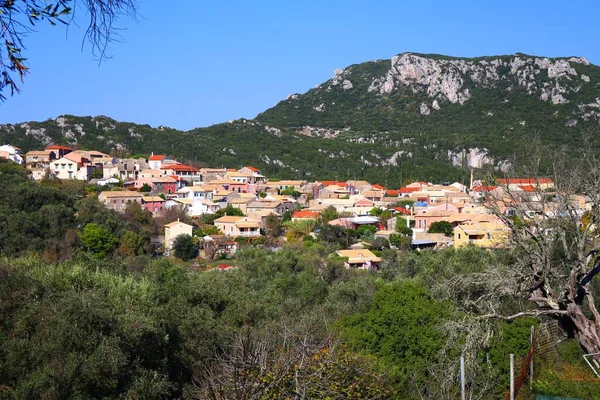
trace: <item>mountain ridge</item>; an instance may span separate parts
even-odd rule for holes
[[[588,130],[597,130],[600,125],[600,68],[581,57],[537,57],[522,54],[468,58],[405,52],[386,60],[372,60],[335,70],[333,77],[302,94],[293,94],[251,119],[240,119],[186,131],[117,121],[107,116],[90,117],[60,116],[53,120],[0,125],[0,141],[13,143],[26,151],[53,143],[127,153],[159,152],[208,165],[255,164],[270,173],[283,178],[365,178],[400,183],[407,178],[437,180],[445,179],[466,180],[467,167],[482,167],[488,164],[501,170],[510,166],[513,158],[523,157],[518,146],[536,134],[548,149],[565,148],[572,158],[578,149],[574,145]]]

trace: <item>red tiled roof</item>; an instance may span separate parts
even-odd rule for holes
[[[539,190],[540,189],[531,185],[521,185],[520,188],[526,192],[538,192]]]
[[[395,210],[400,213],[407,215],[409,215],[411,214],[410,210],[404,209],[406,208],[398,207],[394,207],[394,211]]]
[[[168,175],[170,176],[166,176],[166,178],[169,178],[175,181],[178,181],[185,180],[179,176],[175,175]]]
[[[65,146],[57,145],[52,145],[47,147],[46,146],[45,150],[73,150],[70,148]]]
[[[246,166],[246,168],[254,172],[259,172],[259,169],[252,166]]]
[[[164,170],[166,170],[167,169],[180,172],[199,172],[199,169],[189,166],[181,164],[175,164],[173,165],[167,165],[160,168]]]
[[[371,188],[380,190],[384,190],[386,189],[382,186],[378,184],[375,184],[371,186],[373,187]]]
[[[386,196],[390,197],[394,197],[399,196],[400,192],[399,190],[387,190],[386,192]]]
[[[161,161],[165,159],[166,157],[166,155],[152,155],[149,159],[149,161]]]
[[[224,264],[221,264],[216,267],[218,269],[225,270],[231,268],[232,268],[232,266]]]
[[[297,218],[315,219],[318,217],[319,213],[315,211],[310,211],[306,210],[304,211],[297,211],[293,213],[291,217],[292,219]]]
[[[334,185],[342,187],[346,187],[349,185],[345,182],[337,181],[325,180],[324,181],[320,181],[320,183],[327,187],[328,186]]]
[[[411,193],[415,192],[420,191],[420,188],[412,187],[404,187],[400,188],[400,193]]]

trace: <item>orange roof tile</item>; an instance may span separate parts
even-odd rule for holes
[[[303,219],[315,219],[318,217],[319,213],[315,211],[311,211],[306,210],[302,211],[297,211],[293,213],[291,217],[292,219],[296,218]]]
[[[52,145],[47,147],[46,146],[45,150],[73,150],[70,148],[65,146],[57,145]]]
[[[165,159],[166,157],[166,155],[152,155],[149,159],[149,161],[161,161]]]

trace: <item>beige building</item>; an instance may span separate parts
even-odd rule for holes
[[[171,254],[171,250],[173,249],[173,245],[176,238],[180,235],[186,235],[193,236],[193,226],[179,221],[178,220],[165,225],[165,240],[164,244],[165,248],[165,253],[167,256]]]
[[[59,179],[65,179],[63,180],[72,179],[77,179],[77,175],[79,168],[79,163],[70,159],[66,157],[63,157],[50,163],[50,169],[53,174]]]
[[[215,220],[214,225],[222,231],[226,235],[233,237],[243,236],[244,237],[255,237],[260,236],[260,221],[248,217],[234,216],[225,216]]]
[[[351,268],[362,269],[368,269],[377,268],[382,259],[378,257],[373,253],[369,250],[365,249],[359,249],[355,250],[338,250],[337,253],[340,257],[349,258],[344,264],[347,269]]]
[[[104,204],[105,204],[107,208],[110,208],[120,212],[124,211],[130,203],[135,202],[141,205],[143,196],[142,193],[124,190],[119,191],[104,191],[98,196],[98,200]]]
[[[494,220],[492,221],[485,221],[479,222],[471,221],[461,224],[454,228],[454,247],[457,248],[468,244],[472,244],[479,247],[490,248],[504,247],[507,245],[510,232],[508,228],[499,220]]]

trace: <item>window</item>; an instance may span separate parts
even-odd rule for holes
[[[458,239],[461,239],[461,235],[460,232],[458,235]]]

